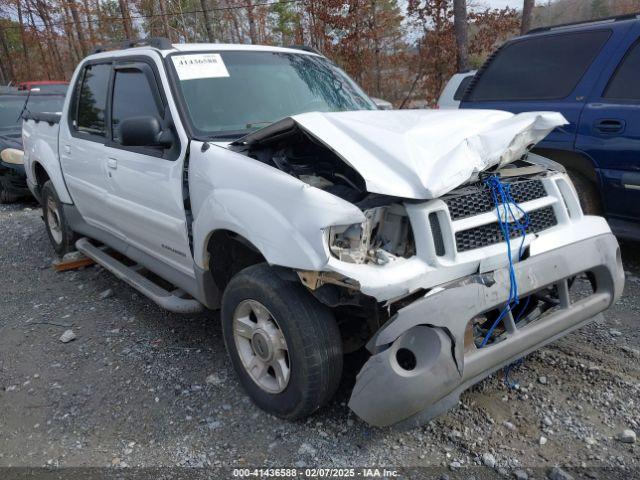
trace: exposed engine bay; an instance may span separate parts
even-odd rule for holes
[[[245,144],[237,145],[236,149],[250,157],[272,166],[312,186],[326,191],[357,205],[368,196],[362,176],[349,166],[332,151],[296,125],[292,125],[290,130],[264,138],[253,138]],[[268,129],[262,129],[259,133]]]
[[[366,220],[361,224],[348,225],[332,227],[329,232],[329,244],[331,253],[340,260],[360,264],[364,263],[385,264],[397,257],[409,258],[415,254],[415,244],[409,220],[401,199],[367,192],[365,183],[362,176],[340,158],[337,154],[294,124],[289,130],[263,138],[252,138],[250,142],[234,144],[234,149],[248,156],[278,169],[294,177],[307,184],[325,191],[356,205],[364,212]]]

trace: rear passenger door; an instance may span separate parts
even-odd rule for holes
[[[106,170],[104,144],[107,134],[107,104],[111,71],[111,62],[87,64],[81,71],[75,86],[68,119],[61,121],[59,140],[59,153],[67,187],[78,210],[87,223],[110,233],[114,233],[110,226],[109,211],[105,209],[108,188]]]
[[[110,115],[110,134],[105,147],[109,197],[108,201],[112,225],[129,244],[140,251],[165,263],[186,274],[193,274],[193,265],[188,238],[183,188],[183,160],[180,156],[180,147],[177,134],[172,148],[122,146],[120,138],[120,123],[128,117],[155,116],[161,124],[167,124],[170,115],[166,96],[162,89],[158,71],[150,60],[138,59],[134,60],[119,60],[114,67],[113,86]]]
[[[593,159],[600,169],[606,214],[630,220],[640,220],[640,30],[638,25],[630,34],[632,43],[631,47],[622,51],[614,58],[591,95],[581,117],[579,132],[576,143],[576,149],[584,152]]]

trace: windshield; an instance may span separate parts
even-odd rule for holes
[[[0,130],[14,130],[20,126],[22,121],[19,117],[22,110],[27,99],[27,94],[20,95],[0,96]],[[39,95],[32,93],[28,97],[27,110],[32,113],[57,113],[61,112],[65,96],[59,95]]]
[[[314,111],[328,112],[377,109],[371,100],[344,72],[324,58],[312,55],[275,52],[252,52],[225,51],[216,53],[180,54],[171,57],[190,122],[199,136],[210,136],[227,137],[239,136],[288,116]]]
[[[36,85],[31,88],[32,93],[36,91],[41,93],[54,94],[65,94],[68,88],[68,84],[39,84],[41,85]]]
[[[19,116],[24,104],[27,95],[21,96],[0,96],[0,130],[9,128],[14,129],[20,124]]]
[[[35,95],[32,93],[29,97],[27,108],[31,113],[61,113],[65,97],[62,95]]]

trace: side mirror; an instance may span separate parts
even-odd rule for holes
[[[172,135],[168,132],[163,132],[159,120],[153,116],[142,116],[140,117],[133,117],[122,120],[119,126],[121,144],[125,146],[161,146],[167,148],[171,146],[172,140]]]

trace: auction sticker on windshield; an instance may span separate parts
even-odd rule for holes
[[[188,80],[204,78],[229,77],[229,74],[220,54],[189,54],[187,55],[179,55],[171,57],[180,80]]]

